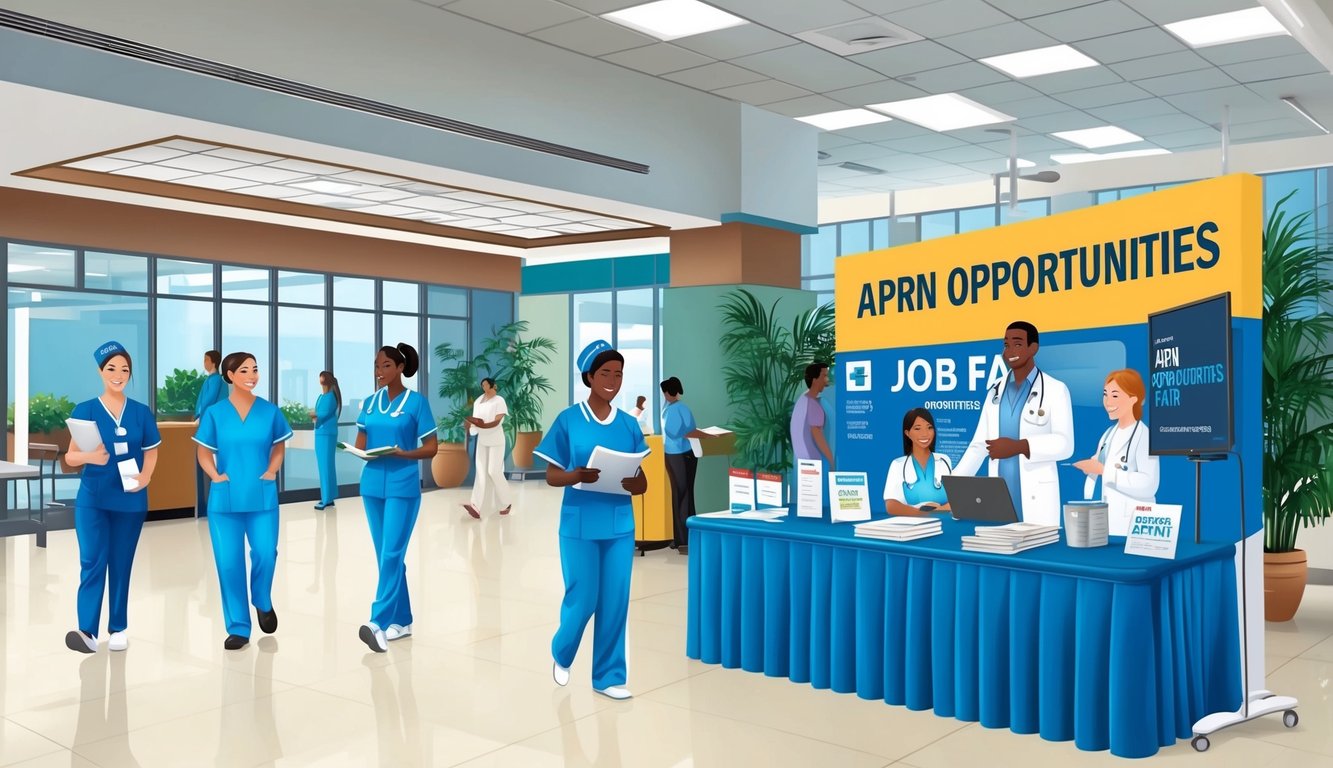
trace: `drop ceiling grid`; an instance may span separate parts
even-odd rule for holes
[[[1241,133],[1256,141],[1314,134],[1315,128],[1289,119],[1288,108],[1269,95],[1289,87],[1333,95],[1333,79],[1293,38],[1270,38],[1192,50],[1159,26],[1180,19],[1253,7],[1256,0],[920,0],[810,0],[804,3],[769,0],[705,0],[751,23],[666,43],[604,21],[597,14],[637,5],[647,0],[508,0],[504,4],[468,0],[415,0],[631,69],[792,117],[956,90],[992,108],[1015,116],[1021,156],[1045,166],[1053,153],[1085,151],[1082,147],[1045,136],[1049,131],[1116,124],[1119,105],[1127,106],[1126,126],[1145,140],[1105,150],[1182,147],[1182,139],[1203,137],[1220,122],[1223,103],[1237,103],[1254,127]],[[821,163],[821,194],[863,193],[929,184],[923,177],[982,179],[1006,165],[1007,139],[977,130],[937,134],[896,121],[821,134],[819,147],[832,155]],[[796,38],[792,34],[876,16],[924,36],[922,40],[844,58]],[[1098,60],[1098,67],[1017,80],[976,61],[980,58],[1063,42]],[[849,186],[845,172],[826,170],[848,160],[868,164],[910,155],[928,162],[910,172],[916,179],[885,175],[861,177]],[[1135,110],[1154,100],[1161,104],[1144,112]],[[613,33],[614,52],[601,42]],[[559,21],[534,29],[533,25],[544,19]],[[1322,73],[1327,85],[1310,79]],[[972,151],[945,152],[971,145]]]

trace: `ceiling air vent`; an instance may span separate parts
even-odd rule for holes
[[[882,169],[854,162],[844,162],[837,165],[837,167],[857,172],[873,175],[881,175],[887,172]]]
[[[922,36],[878,18],[871,17],[863,20],[841,24],[795,34],[798,38],[842,56],[851,56],[923,39]]]

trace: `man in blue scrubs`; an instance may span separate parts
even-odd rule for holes
[[[197,400],[194,412],[196,424],[200,421],[205,411],[213,405],[226,399],[228,395],[228,388],[218,370],[222,359],[219,350],[209,350],[204,354],[203,365],[206,375]],[[196,463],[196,516],[201,517],[207,514],[208,485],[209,481],[201,466]]]

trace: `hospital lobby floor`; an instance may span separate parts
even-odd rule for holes
[[[464,491],[426,493],[407,563],[415,616],[414,637],[392,643],[387,654],[370,654],[356,635],[373,596],[376,568],[359,498],[342,499],[335,509],[316,513],[309,503],[284,505],[274,597],[280,630],[238,652],[227,652],[207,524],[190,520],[147,524],[140,544],[132,581],[128,652],[78,655],[63,647],[64,633],[73,627],[79,558],[73,530],[52,533],[47,550],[36,549],[32,537],[0,538],[0,767],[275,766],[804,766],[939,768],[958,765],[1015,768],[1129,765],[1119,758],[1026,736],[689,660],[685,656],[687,558],[665,549],[635,558],[628,647],[630,702],[615,702],[593,694],[589,681],[591,626],[566,689],[551,682],[549,645],[562,592],[556,533],[558,493],[533,480],[517,488],[513,515],[472,520],[462,509]],[[1215,734],[1210,753],[1196,754],[1185,740],[1149,759],[1155,765],[1315,768],[1333,763],[1333,586],[1309,586],[1297,620],[1267,628],[1268,689],[1300,698],[1301,725],[1289,731],[1274,717]]]

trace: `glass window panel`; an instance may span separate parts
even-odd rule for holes
[[[918,242],[920,239],[919,224],[916,216],[899,216],[891,221],[889,231],[889,245],[894,246]]]
[[[375,309],[374,280],[368,279],[334,276],[333,283],[334,304],[338,307],[371,310]]]
[[[162,294],[202,296],[213,297],[213,265],[208,263],[181,261],[159,258],[156,262],[156,275],[157,293]]]
[[[428,342],[428,350],[422,350],[430,383],[428,395],[432,410],[438,421],[448,413],[453,405],[438,396],[438,387],[445,369],[444,364],[436,356],[436,349],[445,343],[466,354],[468,350],[468,323],[464,319],[429,318],[427,322]]]
[[[647,398],[646,407],[651,411],[654,406],[654,392],[657,382],[654,378],[654,354],[655,328],[653,304],[654,289],[616,291],[615,298],[617,309],[616,321],[617,325],[616,347],[625,358],[623,384],[615,405],[623,411],[633,411],[638,395]]]
[[[221,281],[222,299],[258,301],[271,301],[270,286],[271,274],[270,270],[236,266],[225,265],[221,266]]]
[[[1049,214],[1050,202],[1049,197],[1040,199],[1020,201],[1017,214],[1007,205],[1002,205],[1000,210],[1001,216],[1001,224],[1007,224],[1013,222],[1044,217]]]
[[[878,250],[889,246],[889,220],[885,218],[883,219],[876,219],[871,222],[871,249]]]
[[[396,315],[385,314],[382,318],[383,333],[381,346],[395,346],[400,343],[407,343],[417,350],[420,356],[424,358],[428,352],[422,349],[420,342],[419,320],[418,316]],[[420,376],[415,375],[410,378],[405,377],[403,381],[406,387],[414,391],[419,391]]]
[[[1145,194],[1151,193],[1154,189],[1152,185],[1143,186],[1121,189],[1119,192],[1119,199],[1123,200]]]
[[[960,233],[995,227],[995,206],[984,206],[958,210],[958,229]]]
[[[419,298],[418,285],[414,283],[383,281],[382,286],[382,306],[385,311],[412,313],[419,313]]]
[[[76,251],[46,246],[36,246],[11,243],[8,247],[8,262],[7,271],[9,282],[26,283],[73,288],[76,284]]]
[[[1287,195],[1294,193],[1284,206],[1288,220],[1300,214],[1315,210],[1316,204],[1316,174],[1312,169],[1267,175],[1263,177],[1264,195],[1264,213],[1266,221],[1273,207]]]
[[[84,257],[85,267],[85,284],[87,288],[143,293],[148,291],[148,260],[140,256],[94,252],[86,252]]]
[[[458,317],[466,317],[468,313],[468,302],[466,289],[431,285],[427,287],[428,303],[428,310],[430,314]]]
[[[357,411],[375,390],[373,368],[376,349],[374,334],[374,316],[370,313],[343,311],[334,311],[333,316],[333,339],[332,343],[334,374],[338,378],[343,396],[344,405],[341,422],[355,422]]]
[[[823,275],[832,274],[834,270],[833,264],[838,252],[837,241],[837,225],[820,226],[818,234],[809,236],[809,261],[807,275]]]
[[[156,339],[157,409],[159,415],[170,418],[194,418],[194,410],[204,374],[203,369],[203,354],[214,347],[214,306],[211,301],[165,298],[158,298],[156,322],[159,331]],[[171,333],[164,333],[159,329],[171,329]]]
[[[300,272],[279,271],[277,275],[278,283],[278,300],[283,303],[308,304],[322,306],[326,305],[326,278],[323,274]]]
[[[1114,202],[1119,200],[1119,190],[1106,190],[1096,192],[1094,196],[1094,205],[1099,205],[1105,203]]]
[[[222,308],[222,353],[224,357],[234,352],[246,352],[254,356],[260,373],[260,378],[254,394],[273,400],[275,367],[269,351],[271,306],[244,304],[223,303]]]
[[[575,358],[588,344],[596,340],[612,341],[612,294],[607,292],[573,294],[573,328],[574,338],[570,348]],[[589,389],[583,385],[581,376],[576,372],[573,378],[572,402],[584,401],[589,395]]]
[[[283,467],[283,490],[319,488],[319,478],[314,450],[313,421],[309,416],[320,393],[319,374],[324,369],[325,335],[325,310],[310,308],[278,307],[278,358],[276,366],[277,400],[287,413],[289,422],[295,430],[293,440],[289,443]]]
[[[841,224],[840,228],[839,255],[841,256],[866,252],[870,249],[870,221],[859,221]]]
[[[809,279],[803,280],[803,289],[815,291],[829,291],[833,290],[835,282],[835,278],[820,278],[818,279]]]
[[[923,241],[957,234],[955,211],[947,211],[938,213],[924,214],[920,216],[920,239]]]
[[[834,303],[834,293],[822,293],[817,295],[817,306],[822,306],[826,304],[831,305]]]

